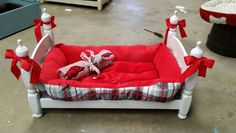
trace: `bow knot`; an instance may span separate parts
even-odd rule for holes
[[[41,28],[40,28],[43,24],[47,25],[51,25],[52,29],[56,27],[56,26],[55,22],[54,24],[55,16],[51,16],[51,18],[49,22],[43,22],[41,19],[37,19],[33,20],[33,21],[35,25],[35,30],[34,28],[35,34],[37,41],[38,43],[40,41],[42,37]]]
[[[5,58],[8,59],[12,59],[11,67],[11,71],[15,76],[18,80],[21,75],[21,72],[17,65],[17,61],[18,63],[19,61],[21,66],[25,71],[30,72],[28,71],[32,70],[30,81],[30,83],[37,83],[39,79],[40,67],[35,61],[31,59],[27,56],[28,57],[18,57],[13,50],[9,49],[7,50],[6,50],[5,54]]]
[[[166,21],[167,30],[166,31],[164,43],[165,45],[167,42],[168,33],[171,27],[171,29],[173,29],[177,27],[178,26],[179,26],[179,30],[182,38],[187,37],[186,33],[184,29],[185,25],[186,27],[186,23],[185,19],[179,20],[178,24],[171,24],[170,22],[170,18],[167,18]]]
[[[100,74],[100,70],[93,64],[93,62],[95,58],[94,52],[89,50],[85,50],[90,53],[90,56],[87,56],[85,52],[82,52],[80,56],[83,60],[87,62],[91,71],[95,71],[98,75]]]
[[[206,72],[207,68],[210,68],[210,70],[213,66],[215,61],[213,59],[209,59],[205,57],[199,58],[197,58],[193,56],[187,56],[185,57],[184,58],[185,62],[187,66],[189,66],[183,74],[183,78],[185,79],[189,76],[191,75],[198,70],[198,75],[202,77],[205,77],[206,76]]]

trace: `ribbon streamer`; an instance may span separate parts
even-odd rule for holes
[[[25,71],[30,72],[28,71],[32,70],[31,72],[30,83],[34,84],[37,83],[38,83],[39,79],[39,75],[41,70],[40,66],[32,59],[31,60],[28,56],[26,57],[18,57],[13,50],[9,49],[7,49],[5,53],[5,59],[12,59],[11,66],[11,71],[18,80],[21,75],[21,72],[17,65],[18,60],[19,61],[21,66]]]

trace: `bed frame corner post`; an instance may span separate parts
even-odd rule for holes
[[[192,99],[192,93],[195,86],[197,82],[198,76],[198,72],[196,72],[186,80],[183,92],[182,93],[180,106],[178,116],[180,119],[184,119],[187,118],[187,115],[189,111],[191,105]]]
[[[176,37],[177,33],[176,34],[176,29],[174,28],[175,29],[170,28],[167,35],[167,44],[166,44],[169,49],[172,50],[173,48],[172,49],[172,44],[171,40],[172,36]]]
[[[51,24],[43,24],[43,29],[44,35],[45,35],[49,34],[53,45],[54,43],[55,45],[55,41],[53,29]],[[51,20],[51,14],[50,16],[47,12],[47,9],[45,8],[43,8],[43,13],[41,17],[41,20],[45,23],[49,23]]]
[[[97,9],[100,11],[102,11],[103,4],[103,0],[97,0]]]
[[[192,99],[192,93],[194,88],[195,88],[198,78],[198,71],[195,72],[195,73],[188,78],[187,79],[185,83],[184,91],[183,92],[181,98],[181,102],[179,111],[178,115],[180,119],[185,119],[187,116],[187,114],[189,111]],[[197,46],[191,50],[190,55],[195,57],[197,58],[201,58],[203,55],[203,51],[200,47],[201,43],[201,41],[198,41],[197,44]]]
[[[40,102],[40,97],[39,93],[35,87],[35,85],[30,83],[31,71],[28,72],[21,68],[22,79],[25,86],[27,90],[28,94],[28,101],[33,114],[32,113],[32,117],[39,118],[43,115],[43,114]],[[27,57],[28,55],[28,48],[23,45],[21,40],[20,39],[18,40],[17,41],[18,46],[16,50],[16,55],[19,57]]]

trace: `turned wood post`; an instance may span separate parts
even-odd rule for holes
[[[43,24],[43,29],[44,35],[50,34],[51,40],[53,44],[55,44],[55,40],[53,30],[51,24]],[[43,13],[41,17],[41,20],[45,23],[49,23],[51,20],[51,14],[50,16],[47,12],[47,9],[45,8],[43,8]]]
[[[178,115],[180,119],[184,119],[186,118],[190,108],[192,100],[192,94],[193,90],[196,85],[198,78],[198,71],[197,71],[186,80],[184,89],[182,93],[181,100],[180,108],[179,111]],[[190,55],[191,55],[197,58],[201,58],[203,55],[203,51],[200,47],[201,41],[198,41],[197,44],[197,46],[191,50]]]
[[[170,28],[168,33],[167,40],[167,46],[170,50],[171,48],[171,43],[169,41],[171,36],[176,36],[177,35],[176,30],[177,26],[176,28]],[[177,15],[176,15],[178,11],[174,11],[174,15],[170,17],[170,23],[173,25],[177,25],[179,23],[179,19]]]
[[[35,85],[30,83],[31,71],[28,72],[21,68],[22,79],[27,90],[28,94],[28,101],[30,105],[33,115],[32,116],[37,118],[41,117],[43,113],[42,112],[41,106],[39,101],[40,97],[40,96],[36,88],[35,89]],[[27,47],[23,45],[22,41],[20,40],[21,39],[17,40],[17,45],[18,45],[16,49],[16,55],[19,57],[27,57],[29,52],[28,53],[28,49]]]

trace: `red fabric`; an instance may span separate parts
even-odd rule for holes
[[[210,16],[211,15],[217,18],[225,17],[226,19],[226,21],[227,25],[234,26],[236,26],[236,14],[232,14],[216,12],[211,11],[201,8],[199,10],[201,18],[208,22],[210,22],[209,18]]]
[[[75,66],[71,68],[70,69],[66,74],[66,76],[69,78],[67,79],[72,79],[77,76],[77,74],[85,69],[84,67],[76,66]]]
[[[11,67],[11,71],[15,76],[18,80],[21,74],[21,72],[17,65],[18,60],[19,61],[21,66],[24,70],[28,72],[32,69],[30,80],[30,83],[34,83],[32,84],[38,83],[40,71],[41,69],[39,65],[33,60],[28,57],[29,56],[22,58],[18,57],[13,50],[10,49],[6,50],[5,54],[5,58],[8,59],[12,59]]]
[[[41,27],[43,24],[48,25],[52,24],[51,25],[52,29],[56,27],[56,26],[55,22],[54,24],[55,16],[51,16],[51,20],[48,22],[43,22],[42,20],[38,19],[33,20],[33,21],[35,25],[35,29],[34,30],[37,42],[39,42],[41,39],[42,38]]]
[[[167,40],[168,34],[170,28],[173,29],[177,27],[179,24],[179,28],[180,32],[182,38],[187,37],[186,33],[184,29],[185,25],[186,27],[186,23],[185,19],[181,20],[179,20],[179,23],[175,25],[170,23],[170,18],[167,18],[166,21],[166,26],[167,26],[164,42],[164,44],[167,44]]]
[[[151,85],[161,81],[162,82],[173,82],[180,81],[179,77],[181,74],[180,69],[175,59],[172,55],[169,50],[166,46],[162,44],[158,44],[146,46],[143,45],[127,46],[71,46],[60,44],[53,46],[51,50],[47,55],[44,62],[40,76],[41,83],[56,85],[68,85],[78,87],[97,87],[114,88],[136,86],[142,86]],[[95,80],[91,78],[94,76],[94,74],[79,81],[73,80],[67,80],[59,79],[57,75],[57,71],[59,68],[75,62],[81,60],[80,53],[87,50],[91,50],[97,53],[105,48],[110,51],[115,55],[115,59],[112,65],[101,71],[100,77]]]
[[[204,77],[206,76],[206,72],[207,68],[212,68],[214,64],[215,61],[211,59],[209,59],[205,57],[199,58],[199,59],[193,56],[187,56],[183,59],[185,59],[185,62],[187,66],[191,66],[189,67],[185,70],[185,71],[182,76],[183,76],[184,80],[185,79],[194,73],[198,70],[199,70],[198,73],[199,76]]]

